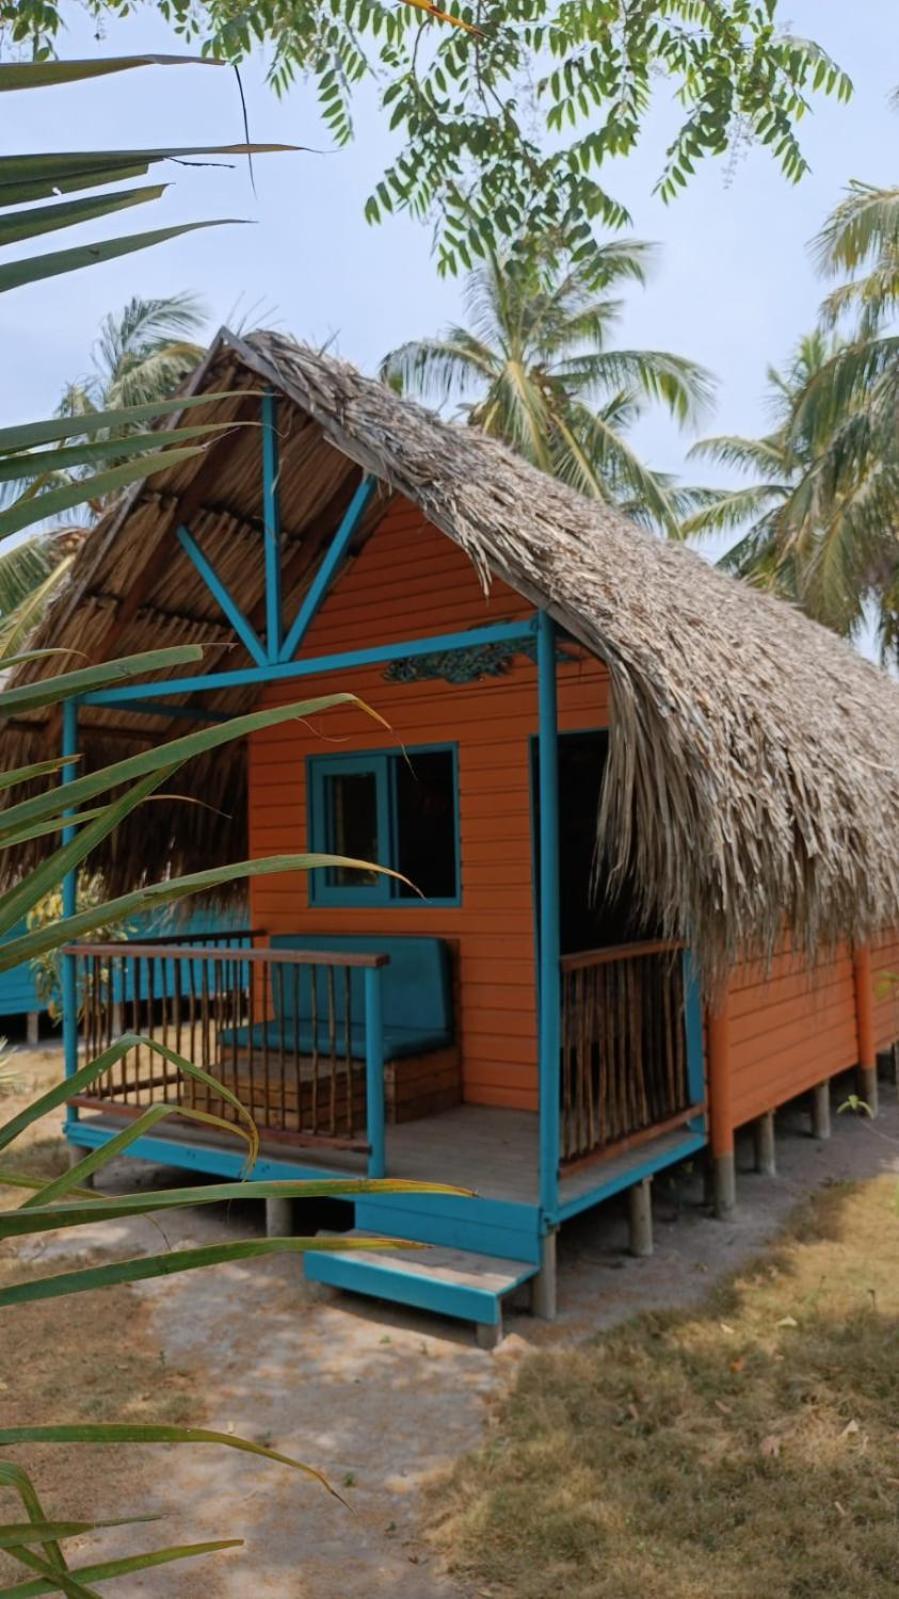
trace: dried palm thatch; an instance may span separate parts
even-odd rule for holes
[[[839,640],[786,606],[714,570],[692,551],[658,541],[611,508],[586,499],[541,474],[491,439],[441,420],[341,362],[271,333],[240,340],[223,331],[190,387],[196,393],[224,387],[272,388],[283,396],[279,416],[287,605],[300,600],[320,548],[363,470],[377,475],[386,494],[401,493],[471,556],[486,586],[496,575],[552,614],[566,632],[605,662],[611,675],[616,716],[597,832],[632,869],[647,911],[668,933],[689,939],[711,977],[742,951],[765,953],[778,940],[786,919],[810,951],[899,921],[899,688]],[[214,646],[234,642],[192,567],[175,549],[172,528],[188,517],[246,611],[262,615],[262,576],[255,533],[260,517],[259,435],[243,427],[203,456],[136,489],[92,534],[37,643],[90,643],[92,657],[196,637]],[[228,810],[230,821],[161,806],[153,854],[164,844],[174,865],[206,863],[241,848],[243,756],[233,751],[195,769],[190,782]],[[96,742],[160,736],[165,720],[133,717],[118,710],[86,714],[88,750]],[[18,727],[8,758],[33,758],[55,731],[47,726]],[[110,860],[113,871],[139,872],[147,857],[145,821],[138,860]],[[235,693],[205,698],[214,709],[235,709],[248,702]],[[228,400],[235,422],[252,415],[253,401]],[[370,513],[363,538],[382,512],[383,496]],[[125,855],[135,848],[135,831],[124,837]]]

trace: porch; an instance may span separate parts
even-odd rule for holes
[[[561,1030],[556,1092],[536,1112],[462,1103],[452,1017],[439,1014],[441,983],[427,983],[429,959],[416,955],[418,1034],[397,1041],[396,996],[390,997],[409,965],[408,944],[439,946],[442,941],[397,937],[395,940],[322,939],[331,948],[318,949],[313,934],[275,940],[253,929],[198,947],[192,941],[70,946],[81,1010],[80,1053],[93,1060],[126,1028],[145,1039],[73,1101],[67,1137],[79,1148],[96,1148],[129,1128],[134,1136],[127,1153],[155,1162],[221,1176],[238,1177],[244,1150],[224,1129],[202,1117],[237,1121],[237,1112],[208,1081],[183,1076],[165,1052],[176,1050],[230,1090],[253,1115],[262,1136],[255,1176],[289,1179],[323,1176],[385,1177],[468,1188],[474,1197],[370,1193],[355,1199],[353,1222],[360,1231],[370,1231],[433,1245],[419,1263],[409,1257],[372,1262],[356,1255],[307,1256],[307,1276],[476,1321],[496,1334],[503,1297],[529,1280],[539,1284],[537,1303],[552,1312],[554,1236],[559,1226],[578,1213],[626,1189],[638,1190],[657,1172],[705,1145],[699,1005],[688,962],[676,946],[642,944],[564,957],[561,964]],[[281,1232],[291,1224],[281,1202],[274,1202],[271,1230]],[[163,1104],[173,1107],[163,1123],[147,1126],[147,1112]],[[393,951],[361,946],[393,942]],[[437,1030],[449,1021],[449,1041]]]

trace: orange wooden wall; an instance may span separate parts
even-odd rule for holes
[[[529,742],[537,726],[536,669],[519,658],[508,675],[461,686],[441,681],[388,684],[380,667],[271,687],[264,703],[275,704],[349,689],[391,724],[387,732],[357,708],[342,708],[257,734],[250,740],[250,847],[254,856],[307,849],[305,759],[310,755],[455,741],[459,747],[462,905],[432,909],[412,901],[358,909],[310,907],[305,875],[255,880],[251,886],[252,924],[276,932],[432,934],[454,940],[459,962],[459,1024],[465,1097],[469,1102],[537,1109],[537,1067]],[[356,561],[344,570],[306,637],[304,654],[323,654],[445,632],[526,615],[532,607],[499,581],[486,597],[469,559],[407,502],[396,498]],[[745,963],[734,970],[730,990],[733,1124],[741,1124],[856,1062],[858,1051],[851,954],[847,949],[825,959],[810,974],[802,957],[783,950],[769,972]],[[567,731],[607,726],[610,711],[608,675],[600,663],[585,657],[559,670],[560,728]],[[899,1036],[899,986],[876,999],[877,1048]],[[879,941],[873,963],[875,974],[899,970],[899,933]]]
[[[802,1093],[836,1072],[857,1064],[858,1051],[852,957],[847,948],[825,957],[810,970],[804,957],[784,949],[777,954],[770,969],[744,963],[735,969],[730,984],[730,1049],[734,1127]]]
[[[301,875],[255,880],[251,886],[252,922],[270,932],[435,934],[455,941],[459,957],[459,1024],[465,1098],[471,1102],[536,1109],[537,1071],[529,742],[537,727],[536,668],[520,658],[506,676],[455,686],[439,680],[407,684],[387,683],[381,666],[272,688],[265,697],[268,705],[345,689],[358,695],[390,722],[386,732],[356,707],[315,716],[313,725],[287,724],[254,736],[250,743],[250,843],[253,856],[306,849],[306,756],[449,741],[458,743],[462,898],[459,908],[431,908],[411,902],[361,909],[309,907],[307,880]],[[447,632],[528,614],[532,607],[502,583],[494,583],[488,599],[468,558],[406,502],[396,499],[352,566],[344,570],[308,633],[303,653],[315,655]],[[599,662],[585,658],[559,670],[560,726],[566,730],[604,726],[608,719],[608,677]]]
[[[872,941],[871,952],[872,975],[874,990],[874,1022],[875,1046],[878,1051],[886,1049],[899,1039],[899,930],[893,930]]]

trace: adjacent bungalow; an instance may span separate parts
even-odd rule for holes
[[[262,871],[251,879],[248,938],[81,946],[68,954],[67,1071],[127,1023],[191,1056],[239,1093],[262,1127],[261,1175],[352,1174],[438,1180],[475,1189],[476,1198],[373,1194],[356,1201],[354,1226],[434,1245],[420,1256],[310,1255],[313,1278],[475,1321],[489,1341],[499,1335],[503,1297],[528,1283],[536,1312],[553,1315],[556,1235],[567,1219],[629,1189],[634,1247],[646,1247],[652,1175],[708,1149],[718,1212],[734,1204],[734,1129],[755,1123],[760,1164],[771,1164],[773,1109],[809,1093],[815,1133],[827,1136],[831,1077],[859,1065],[865,1099],[875,1108],[877,1058],[899,1035],[899,689],[891,679],[806,618],[540,474],[493,441],[440,419],[337,360],[276,335],[220,333],[189,389],[212,398],[189,418],[234,423],[200,453],[141,483],[89,538],[36,643],[77,648],[93,661],[187,641],[205,647],[201,665],[87,695],[57,715],[24,715],[6,733],[10,761],[79,749],[88,768],[252,709],[273,711],[266,728],[215,749],[178,773],[172,800],[135,811],[99,858],[113,889],[231,861],[310,853],[312,870]],[[66,1136],[79,1151],[98,1146],[159,1098],[222,1112],[223,1105],[144,1048],[71,1108]],[[131,1154],[199,1171],[235,1176],[243,1158],[235,1142],[184,1117],[135,1142]],[[279,707],[352,696],[278,718]]]

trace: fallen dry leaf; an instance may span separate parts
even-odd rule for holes
[[[780,1327],[797,1328],[799,1324],[795,1318],[790,1315],[786,1315],[778,1321],[776,1325]]]

